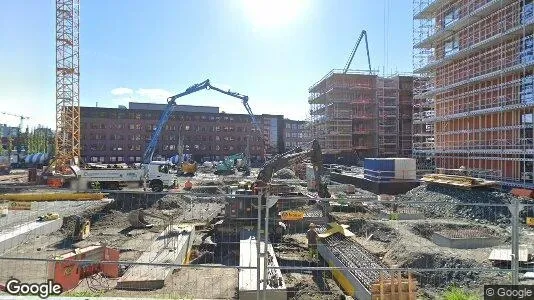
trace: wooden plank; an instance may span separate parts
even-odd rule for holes
[[[147,251],[143,253],[137,261],[138,263],[173,264],[183,264],[186,260],[194,239],[194,226],[188,225],[171,225],[166,228],[154,241]],[[117,289],[144,290],[150,290],[162,288],[167,277],[171,274],[175,267],[144,265],[134,265],[128,269],[122,277],[117,281]]]

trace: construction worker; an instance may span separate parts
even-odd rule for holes
[[[310,223],[309,228],[309,229],[306,234],[308,245],[309,254],[312,261],[318,257],[317,248],[317,244],[318,234],[316,230],[316,227],[314,223]]]

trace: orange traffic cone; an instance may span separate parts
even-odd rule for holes
[[[190,180],[187,180],[184,185],[184,190],[191,190],[193,185]]]

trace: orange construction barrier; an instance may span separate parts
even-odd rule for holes
[[[102,272],[104,276],[112,278],[119,278],[119,269],[118,265],[119,257],[119,251],[115,249],[102,246],[90,246],[85,248],[80,249],[67,253],[56,258],[56,261],[52,261],[48,263],[48,279],[52,280],[62,286],[65,292],[74,288],[78,285],[80,280],[97,273]],[[92,262],[76,262],[81,260],[90,261]],[[103,261],[112,263],[99,263]]]
[[[48,178],[47,181],[47,185],[51,187],[57,188],[61,188],[63,185],[63,180],[59,178]]]
[[[513,188],[511,191],[511,192],[514,196],[521,197],[534,198],[534,191],[532,190],[527,189]]]

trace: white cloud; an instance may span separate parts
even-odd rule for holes
[[[111,90],[111,94],[117,96],[124,95],[128,95],[133,94],[133,90],[129,88],[121,87],[119,87]]]
[[[136,89],[136,94],[140,96],[144,99],[146,100],[157,101],[163,101],[165,100],[172,95],[172,93],[164,89],[147,89],[141,88],[137,90]]]

